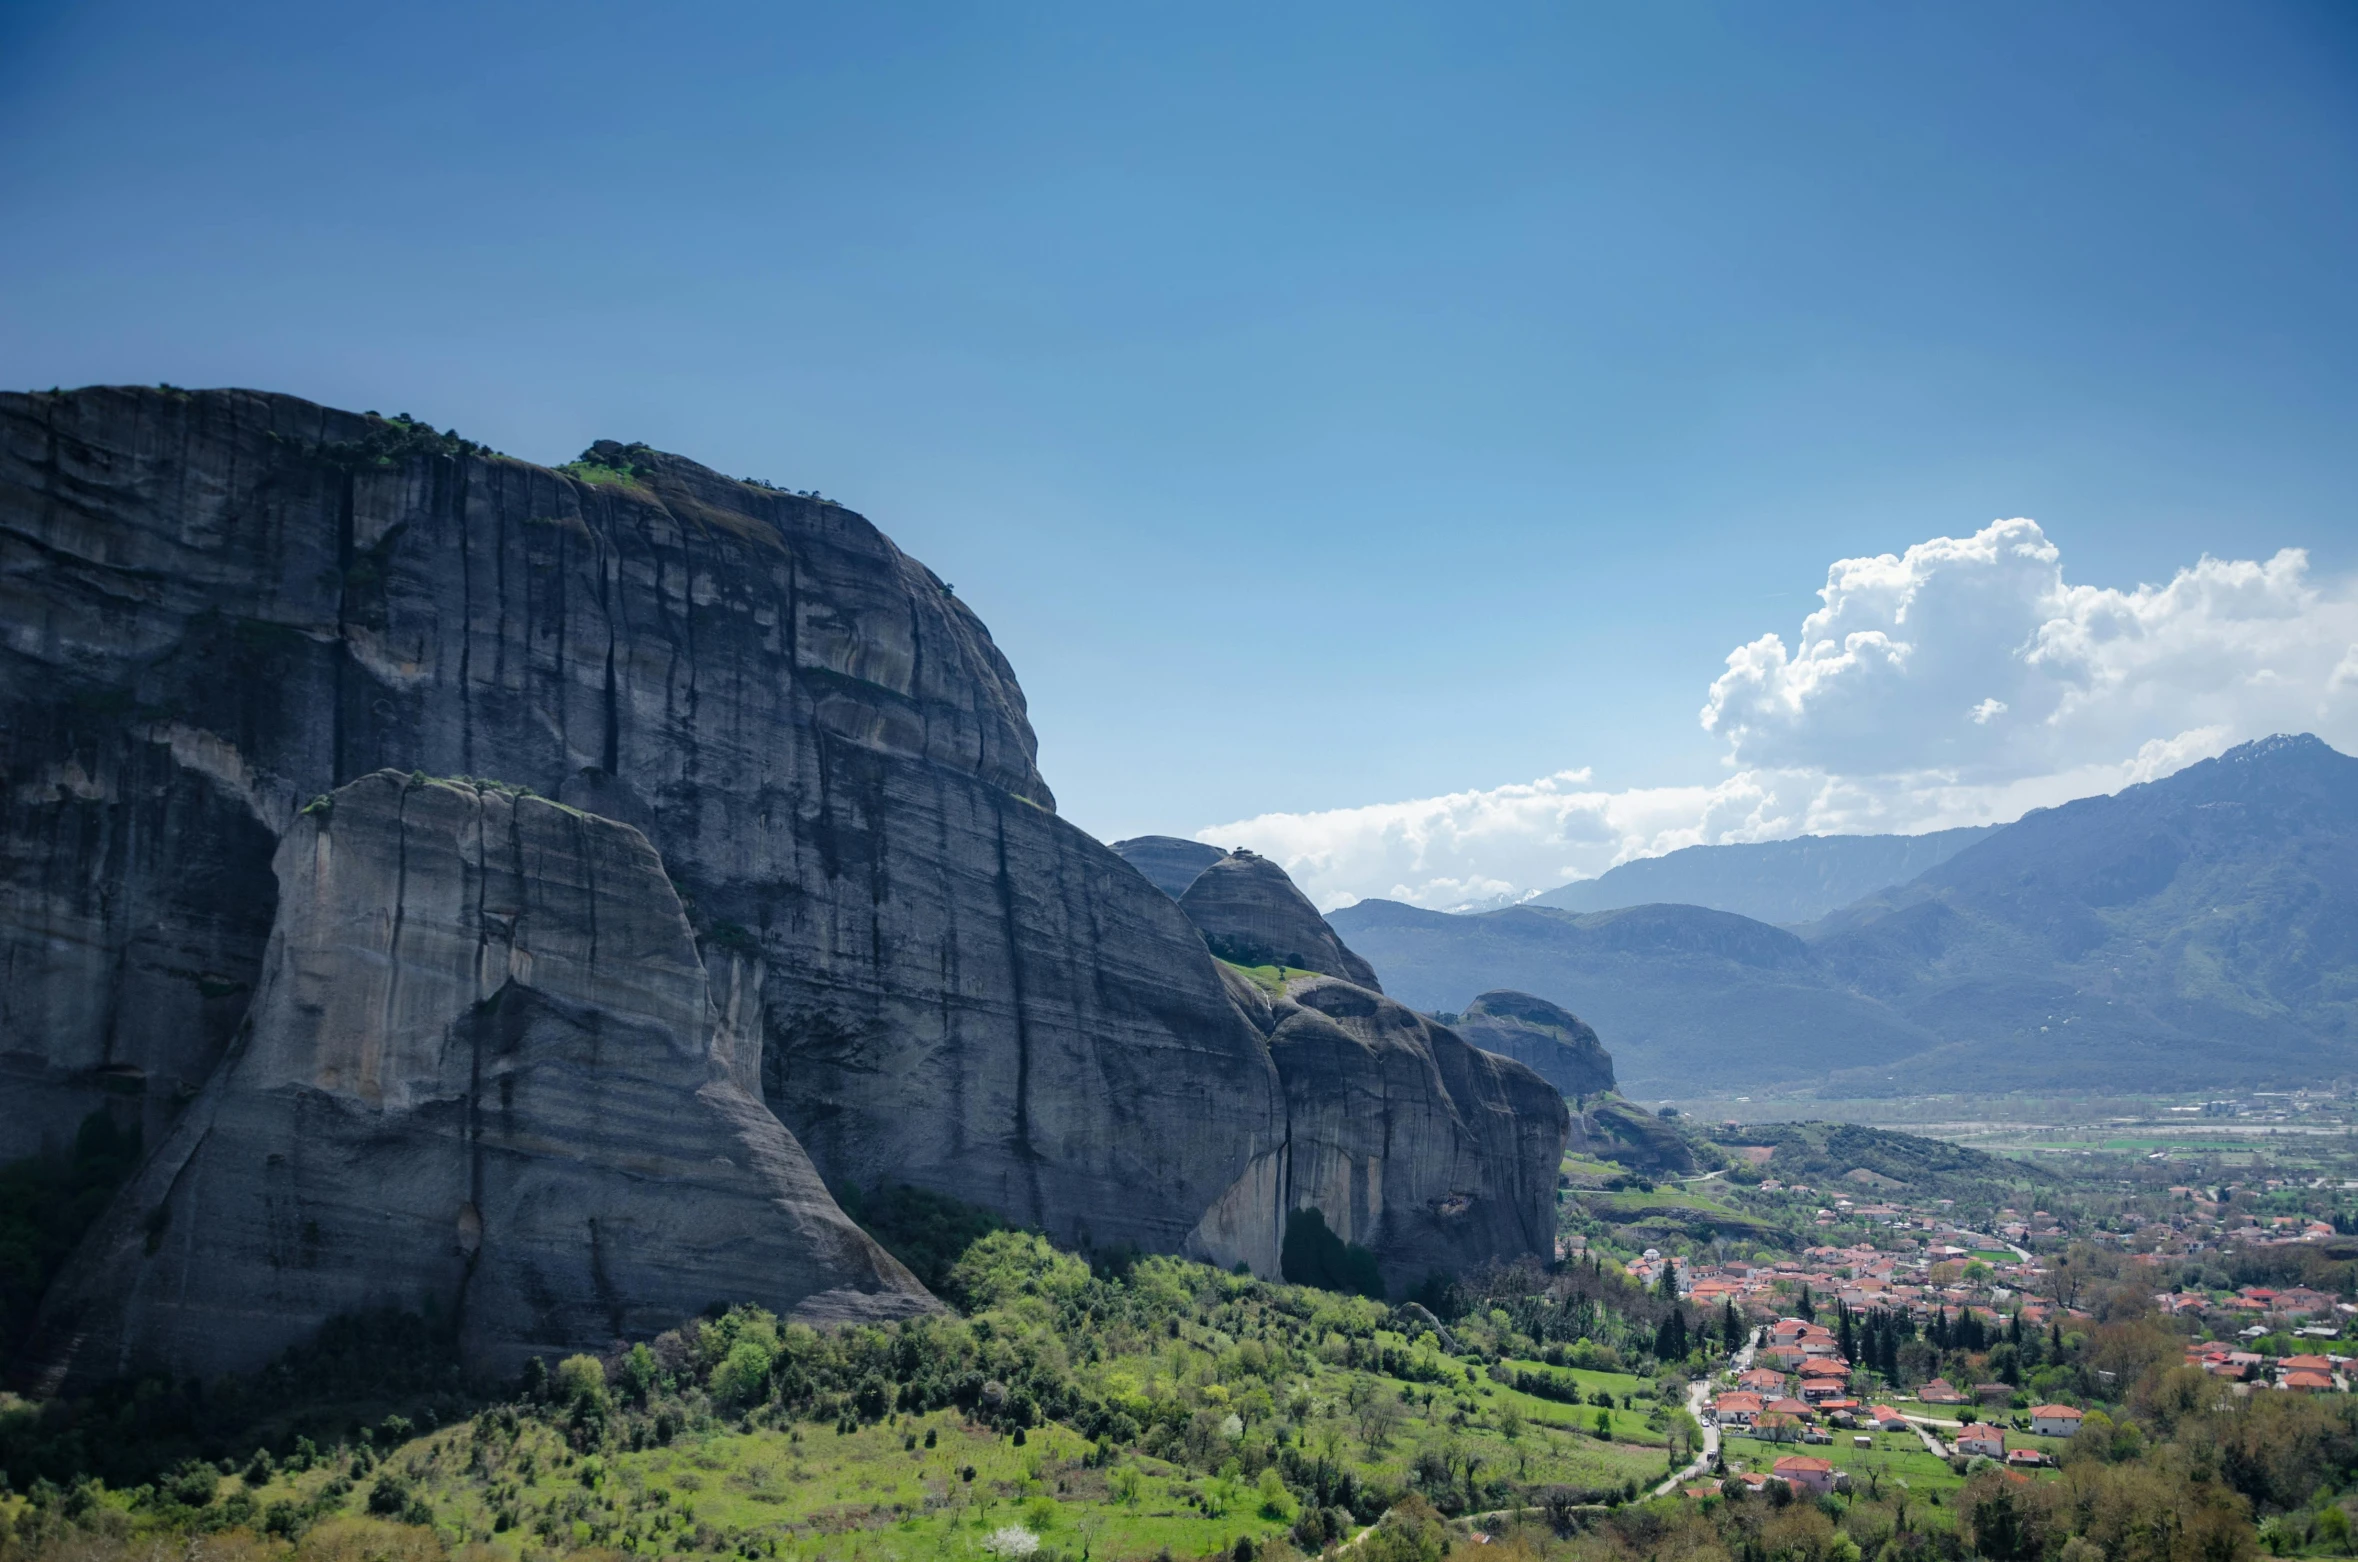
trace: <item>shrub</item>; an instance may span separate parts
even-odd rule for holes
[[[604,1397],[606,1382],[604,1367],[597,1358],[586,1355],[576,1355],[565,1358],[559,1365],[556,1372],[557,1393],[560,1400],[576,1404],[593,1403]]]

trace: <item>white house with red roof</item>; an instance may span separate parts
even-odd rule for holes
[[[2070,1437],[2076,1435],[2084,1422],[2084,1413],[2073,1407],[2056,1404],[2034,1406],[2030,1412],[2033,1434],[2054,1437]]]

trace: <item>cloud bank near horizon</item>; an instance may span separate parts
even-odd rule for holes
[[[2305,730],[2346,751],[2358,746],[2358,581],[2319,582],[2299,548],[2256,562],[2202,558],[2165,583],[2122,590],[2069,584],[2059,550],[2033,520],[1999,520],[1967,538],[1935,538],[1893,555],[1837,560],[1792,645],[1773,632],[1731,651],[1700,712],[1701,725],[1727,743],[1721,779],[1689,786],[1615,790],[1599,787],[1586,767],[1512,785],[1348,809],[1263,815],[1200,829],[1198,840],[1251,848],[1279,861],[1323,910],[1378,896],[1441,909],[1508,902],[1682,846],[1773,840],[1805,834],[1903,833],[2012,820],[2027,811],[2157,778],[2251,738]]]

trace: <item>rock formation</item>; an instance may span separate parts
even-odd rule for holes
[[[150,1144],[209,1071],[255,988],[271,913],[270,851],[304,800],[379,767],[498,778],[644,826],[686,899],[732,1024],[762,1041],[762,1093],[830,1179],[892,1177],[991,1205],[1060,1235],[1168,1251],[1281,1134],[1280,1091],[1260,1040],[1237,1019],[1185,918],[1102,846],[1055,817],[1016,680],[973,613],[862,518],[838,506],[736,481],[644,448],[601,444],[569,473],[493,456],[421,428],[255,393],[112,389],[0,398],[0,572],[9,632],[0,678],[8,776],[0,915],[0,1121],[14,1140],[67,1135],[103,1090],[145,1090]]]
[[[1112,849],[1167,895],[1177,901],[1205,869],[1227,855],[1219,848],[1188,839],[1166,836],[1143,836],[1115,842]]]
[[[1239,1008],[1190,917],[1107,848],[1056,817],[1015,678],[981,624],[935,577],[853,512],[638,447],[601,443],[563,471],[512,461],[426,427],[265,394],[119,388],[0,398],[0,1157],[66,1136],[94,1104],[145,1115],[148,1144],[171,1141],[258,999],[281,895],[271,859],[308,800],[381,770],[489,778],[643,830],[680,894],[739,1085],[757,1094],[830,1181],[895,1179],[988,1205],[1059,1237],[1276,1267],[1294,1100],[1266,1033]],[[1344,976],[1374,977],[1341,947],[1290,947],[1325,924],[1278,874],[1292,900],[1280,942]],[[627,1158],[593,1116],[582,1156]],[[520,988],[533,1027],[566,1025]],[[1206,920],[1245,912],[1206,892]]]
[[[1546,1000],[1523,992],[1501,989],[1480,994],[1451,1024],[1466,1041],[1484,1050],[1522,1062],[1568,1097],[1583,1097],[1615,1089],[1612,1060],[1593,1029],[1570,1012]]]
[[[1484,1257],[1552,1251],[1556,1170],[1570,1125],[1564,1098],[1527,1068],[1475,1048],[1444,1026],[1365,987],[1329,977],[1296,977],[1271,990],[1232,969],[1229,988],[1266,1036],[1286,1086],[1287,1145],[1280,1171],[1285,1208],[1317,1206],[1335,1235],[1373,1251],[1388,1287],[1396,1295],[1436,1272],[1454,1272]]]
[[[1614,1094],[1592,1101],[1571,1116],[1567,1148],[1574,1153],[1612,1161],[1644,1174],[1685,1176],[1699,1171],[1692,1146],[1672,1124],[1637,1104]]]
[[[1352,952],[1277,864],[1246,850],[1225,855],[1203,869],[1179,898],[1180,907],[1203,934],[1213,951],[1224,959],[1247,965],[1271,964],[1335,976],[1371,990],[1382,990],[1371,965]]]
[[[895,1317],[938,1306],[914,1278],[844,1216],[793,1138],[758,1099],[758,1041],[735,1034],[712,1002],[689,923],[652,847],[636,829],[529,796],[384,772],[349,783],[299,815],[277,851],[278,909],[250,1015],[225,1060],[51,1296],[45,1332],[92,1342],[70,1370],[88,1380],[138,1365],[187,1377],[249,1366],[338,1314],[388,1302],[456,1308],[470,1357],[505,1368],[531,1354],[654,1334],[716,1300],[747,1299],[812,1320]]]
[[[1317,1207],[1335,1236],[1374,1252],[1382,1276],[1395,1295],[1437,1271],[1456,1271],[1487,1256],[1552,1252],[1555,1173],[1572,1122],[1559,1089],[1517,1061],[1482,1050],[1454,1031],[1383,996],[1371,968],[1343,944],[1277,863],[1239,851],[1202,865],[1178,892],[1179,903],[1223,960],[1230,993],[1268,1042],[1286,1093],[1285,1155],[1276,1166],[1278,1203],[1285,1209]],[[1501,993],[1502,1009],[1517,1009],[1512,1023],[1559,1052],[1578,1053],[1539,1029],[1555,1014],[1584,1032],[1578,1021],[1532,999],[1528,1018]],[[1135,865],[1165,869],[1185,842],[1146,836],[1117,846]],[[1270,963],[1322,975],[1266,981],[1238,967]],[[1610,1082],[1610,1063],[1590,1032],[1587,1040]]]

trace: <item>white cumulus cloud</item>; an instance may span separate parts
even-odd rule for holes
[[[1259,816],[1198,831],[1201,840],[1253,848],[1280,861],[1325,909],[1376,896],[1436,907],[1499,903],[1686,845],[1774,839],[1805,833],[1906,832],[2015,818],[2028,809],[2156,778],[2253,736],[2311,730],[2346,751],[2358,746],[2358,589],[2313,577],[2304,551],[2289,548],[2262,562],[2202,558],[2163,584],[2121,589],[2069,584],[2059,549],[2031,519],[1997,521],[1967,538],[1934,538],[1897,554],[1837,561],[1792,644],[1770,632],[1730,652],[1700,714],[1704,726],[1725,740],[1727,773],[1708,785],[1614,791],[1575,769],[1528,783],[1359,808]]]

